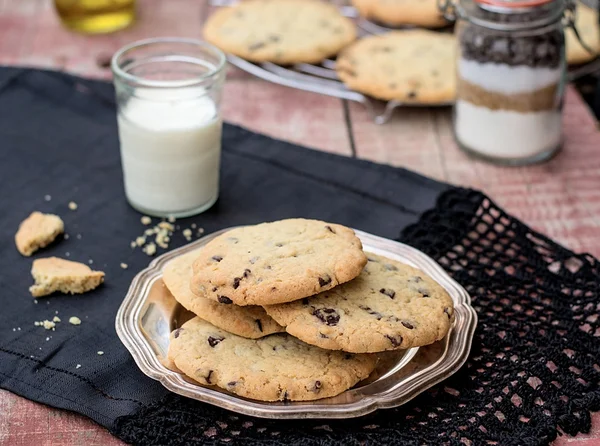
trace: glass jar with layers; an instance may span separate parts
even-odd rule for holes
[[[562,19],[566,3],[562,0],[462,0],[457,7],[457,58],[457,95],[454,111],[454,131],[459,146],[465,151],[498,163],[513,165],[529,164],[549,159],[560,149],[562,140],[561,117],[565,78],[565,41]]]

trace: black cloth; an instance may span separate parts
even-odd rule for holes
[[[128,206],[123,195],[112,86],[53,72],[8,68],[0,70],[0,184],[3,211],[0,215],[0,386],[30,399],[85,414],[127,442],[146,445],[211,444],[486,444],[548,444],[560,429],[571,434],[590,429],[590,411],[600,409],[598,264],[591,256],[573,254],[510,217],[479,192],[450,187],[405,170],[308,150],[227,124],[224,129],[221,198],[209,212],[179,222],[185,227],[193,222],[209,232],[229,226],[295,216],[324,219],[407,242],[432,255],[470,291],[480,319],[469,361],[458,373],[401,408],[382,410],[354,421],[269,421],[238,415],[172,394],[140,372],[114,332],[114,317],[132,278],[150,259],[128,244],[143,231],[139,214]],[[31,260],[19,256],[12,239],[19,222],[35,209],[62,215],[69,238],[56,242],[33,257],[55,255],[87,263],[106,272],[106,284],[84,296],[54,296],[34,303],[28,292]],[[62,321],[53,332],[34,325],[34,321],[51,320],[57,312]],[[182,235],[175,235],[170,248],[186,243]],[[66,322],[71,315],[82,318],[81,326]],[[76,211],[68,210],[68,201],[79,203]]]

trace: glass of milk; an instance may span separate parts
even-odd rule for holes
[[[222,124],[220,109],[222,87],[225,79],[225,56],[219,49],[202,41],[180,38],[156,38],[136,42],[121,49],[113,57],[111,65],[116,89],[118,126],[125,192],[129,203],[136,209],[145,214],[162,217],[184,217],[200,213],[211,207],[218,198]]]

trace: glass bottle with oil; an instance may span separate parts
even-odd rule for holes
[[[54,0],[56,10],[63,24],[70,29],[80,32],[92,34],[97,33],[107,33],[119,30],[125,28],[133,22],[135,18],[135,0]]]

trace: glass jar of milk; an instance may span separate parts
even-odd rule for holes
[[[222,122],[220,111],[221,94],[225,76],[225,56],[219,49],[201,41],[177,38],[157,38],[136,42],[119,50],[112,59],[112,68],[116,90],[119,139],[126,197],[134,208],[146,214],[162,217],[185,217],[205,211],[218,199]]]

